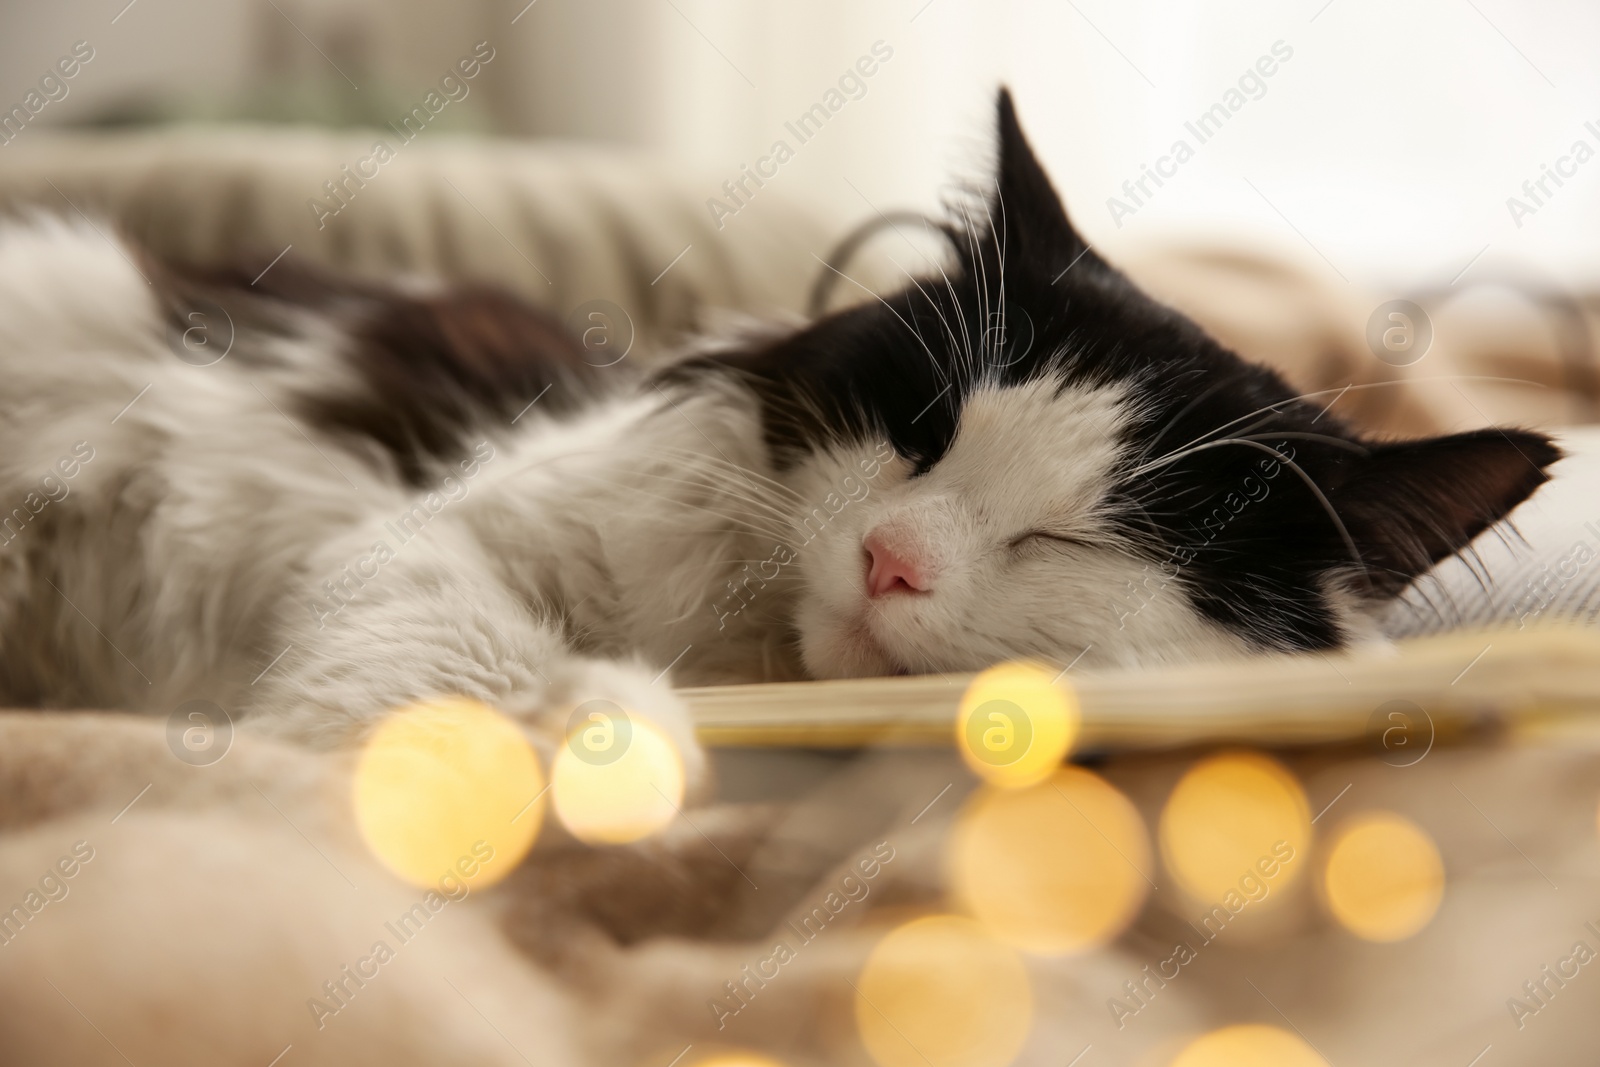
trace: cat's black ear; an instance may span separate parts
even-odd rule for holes
[[[1024,135],[1009,90],[1002,87],[998,97],[998,149],[996,223],[1006,238],[1006,259],[1061,270],[1081,257],[1098,262],[1069,220],[1062,203]]]
[[[1490,428],[1423,440],[1376,444],[1354,473],[1328,496],[1346,526],[1366,566],[1371,594],[1391,596],[1440,560],[1466,547],[1477,535],[1501,519],[1550,477],[1545,468],[1562,458],[1562,452],[1547,436],[1534,432]],[[1359,577],[1355,589],[1366,593]]]

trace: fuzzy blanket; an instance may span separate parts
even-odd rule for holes
[[[0,949],[0,1049],[16,1064],[618,1064],[699,1062],[728,1049],[757,1050],[788,1064],[871,1064],[858,1033],[857,983],[870,946],[901,921],[951,908],[946,863],[950,830],[971,778],[944,753],[879,751],[844,759],[796,753],[727,755],[721,762],[722,793],[763,796],[695,809],[646,845],[581,847],[550,821],[530,857],[508,881],[486,892],[433,892],[400,883],[372,858],[351,823],[348,758],[305,753],[243,736],[221,762],[198,768],[173,759],[161,724],[116,715],[0,715],[0,904],[12,910]],[[1578,946],[1600,949],[1600,860],[1594,838],[1600,752],[1538,744],[1437,749],[1410,767],[1353,751],[1316,751],[1290,758],[1319,817],[1318,836],[1361,810],[1401,810],[1433,834],[1449,878],[1440,912],[1420,935],[1391,945],[1363,942],[1327,918],[1307,876],[1220,928],[1153,864],[1141,864],[1153,888],[1134,925],[1112,945],[1074,955],[1025,957],[1033,1004],[1018,1063],[1060,1066],[1089,1048],[1082,1063],[1163,1064],[1187,1041],[1214,1027],[1250,1021],[1294,1029],[1330,1063],[1466,1064],[1487,1047],[1517,1063],[1587,1064],[1600,988],[1577,962]],[[1112,760],[1098,768],[1155,827],[1161,803],[1192,757],[1181,754]],[[1001,1062],[952,1047],[922,1050],[933,1065]]]

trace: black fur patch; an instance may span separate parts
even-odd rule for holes
[[[169,272],[169,303],[176,323],[198,302],[210,301],[227,309],[237,329],[281,334],[294,330],[294,312],[308,308],[329,314],[349,338],[341,355],[356,371],[362,386],[346,393],[301,395],[295,412],[324,432],[357,436],[375,442],[391,457],[408,485],[423,486],[436,465],[463,457],[489,424],[507,425],[537,400],[540,412],[562,413],[591,401],[627,373],[617,368],[603,370],[585,361],[582,346],[558,320],[507,292],[486,286],[459,287],[421,296],[341,278],[289,263],[279,263],[252,285],[260,266],[215,269],[175,268]],[[262,359],[259,346],[242,346],[247,358]]]

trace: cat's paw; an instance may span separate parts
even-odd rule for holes
[[[540,731],[550,745],[573,747],[575,754],[589,762],[619,759],[636,736],[640,722],[654,728],[672,744],[683,764],[686,795],[692,798],[702,793],[707,777],[707,757],[695,736],[687,705],[673,692],[665,675],[635,662],[611,660],[577,660],[550,675],[551,689],[537,708]]]

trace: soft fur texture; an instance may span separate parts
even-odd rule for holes
[[[1407,444],[1368,441],[1140,292],[1075,234],[1002,93],[996,181],[962,200],[948,234],[957,255],[947,272],[792,331],[724,344],[642,381],[599,359],[541,314],[501,294],[355,285],[294,270],[203,271],[156,262],[85,221],[43,217],[9,224],[0,236],[0,497],[7,520],[0,555],[0,701],[166,711],[205,698],[269,731],[325,746],[348,741],[385,710],[434,695],[467,694],[525,718],[552,739],[576,702],[602,697],[663,724],[697,773],[701,760],[669,681],[697,681],[972,669],[1020,654],[1101,665],[1153,663],[1266,649],[1326,649],[1375,633],[1372,611],[1438,560],[1460,549],[1539,486],[1559,452],[1537,433],[1484,431]],[[865,583],[880,563],[916,576],[871,595]]]

